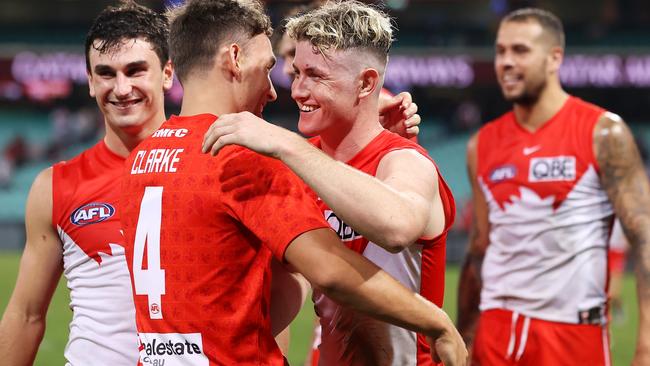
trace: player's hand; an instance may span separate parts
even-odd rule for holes
[[[271,124],[249,112],[239,112],[241,113],[226,114],[222,115],[213,123],[205,134],[202,146],[202,152],[216,155],[220,149],[227,145],[235,144],[240,145],[260,153],[268,156],[277,157],[281,148],[287,139],[293,133],[281,127]]]
[[[450,326],[435,339],[427,337],[427,341],[431,347],[432,356],[435,362],[441,362],[446,366],[465,366],[468,362],[468,351],[459,333],[449,320]]]
[[[417,114],[418,108],[417,104],[413,102],[411,94],[407,92],[403,92],[391,97],[380,93],[379,104],[379,119],[383,127],[388,130],[407,138],[419,135],[419,125],[421,121],[420,115]]]

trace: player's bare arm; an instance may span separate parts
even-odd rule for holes
[[[39,174],[33,184],[27,201],[26,212],[26,242],[15,287],[0,323],[0,353],[4,365],[18,366],[19,365],[32,365],[45,330],[45,320],[49,304],[62,272],[62,246],[58,236],[51,225],[52,201],[52,169],[48,168]]]
[[[271,298],[270,302],[271,326],[272,333],[283,355],[288,355],[290,342],[290,325],[297,315],[302,307],[311,289],[309,282],[301,274],[289,271],[274,258],[271,259]]]
[[[278,336],[285,331],[297,315],[302,307],[311,289],[309,282],[300,274],[289,271],[276,260],[272,258],[271,267],[272,272],[271,289],[271,323],[273,335]]]
[[[473,216],[467,253],[462,268],[458,288],[458,313],[457,326],[467,345],[471,347],[474,336],[479,315],[480,292],[482,287],[481,276],[481,268],[489,240],[488,206],[477,180],[477,152],[478,134],[476,134],[468,141],[467,154],[467,167],[468,175],[472,189],[472,196]]]
[[[210,128],[204,140],[203,151],[215,154],[225,145],[236,144],[244,146],[263,154],[280,159],[299,176],[336,212],[338,216],[366,238],[392,252],[397,252],[407,247],[420,238],[433,238],[443,230],[444,223],[437,182],[438,178],[435,166],[426,158],[414,151],[408,150],[391,152],[384,157],[379,165],[376,178],[359,171],[342,162],[333,159],[295,133],[269,123],[247,112],[221,116]],[[434,215],[434,209],[441,214]]]
[[[632,134],[624,122],[616,115],[609,113],[605,113],[598,122],[594,131],[594,149],[600,169],[601,182],[611,201],[616,215],[619,219],[632,248],[636,251],[636,267],[637,289],[639,305],[639,326],[637,340],[637,347],[634,361],[635,365],[650,365],[650,185],[644,170],[641,158],[637,148]]]
[[[325,294],[341,304],[365,313],[384,321],[427,335],[431,344],[434,358],[442,360],[445,365],[465,365],[467,354],[464,343],[448,317],[440,308],[416,294],[408,290],[387,274],[369,261],[340,244],[338,237],[330,229],[319,229],[307,232],[299,236],[290,244],[285,253],[286,261],[309,280],[313,286],[322,290]]]
[[[288,355],[290,340],[290,324],[297,316],[311,290],[311,284],[299,273],[290,271],[274,258],[271,261],[272,280],[271,278],[271,294],[270,307],[271,329],[277,343],[284,355]]]

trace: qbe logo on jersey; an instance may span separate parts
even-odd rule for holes
[[[140,361],[143,366],[209,366],[209,361],[203,350],[202,337],[200,333],[138,333],[140,345],[139,347],[140,355]]]
[[[326,220],[332,229],[336,232],[340,239],[344,242],[352,241],[358,238],[362,238],[362,236],[354,230],[339,218],[333,211],[329,210],[324,210],[324,216]]]
[[[575,156],[557,156],[555,157],[544,157],[534,158],[530,160],[529,179],[530,182],[572,181],[576,179],[576,160]]]

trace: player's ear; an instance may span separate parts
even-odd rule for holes
[[[89,93],[90,97],[95,98],[96,95],[94,87],[92,80],[92,75],[90,71],[87,71],[87,77],[89,89]]]
[[[372,68],[366,68],[361,71],[359,75],[359,83],[360,87],[359,94],[359,98],[363,98],[367,96],[372,94],[378,87],[381,77],[379,73],[376,69]]]
[[[563,61],[564,51],[562,47],[557,46],[553,46],[550,50],[549,55],[549,62],[548,66],[551,72],[559,73],[560,68]]]
[[[240,79],[241,75],[242,51],[242,47],[236,43],[231,43],[227,48],[226,67],[228,69],[235,79]]]
[[[173,84],[173,67],[171,61],[167,61],[163,68],[163,89],[165,92],[170,90]]]

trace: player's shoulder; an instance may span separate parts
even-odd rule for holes
[[[97,152],[102,146],[104,143],[102,139],[95,144],[79,153],[71,158],[57,162],[52,167],[54,170],[63,169],[67,170],[72,169],[77,169],[79,165],[83,165],[88,162],[92,163],[96,160],[95,156]]]
[[[53,190],[53,165],[40,171],[35,178],[30,189],[28,197],[28,201],[38,202],[44,207],[50,207],[53,198],[52,194]]]
[[[364,148],[363,153],[368,154],[373,154],[386,155],[395,153],[402,150],[411,150],[412,152],[416,152],[427,157],[429,157],[427,150],[417,143],[395,133],[385,130],[381,134],[376,137],[369,145]]]
[[[605,111],[599,116],[594,129],[595,142],[597,143],[605,141],[618,141],[621,143],[633,143],[634,139],[633,135],[629,128],[620,116],[612,112]]]
[[[470,137],[466,145],[468,153],[476,153],[478,149],[495,147],[498,142],[502,141],[504,136],[512,133],[512,128],[515,124],[515,119],[514,112],[511,110],[494,119],[488,121],[477,131]],[[490,142],[487,144],[481,142]]]
[[[469,138],[466,145],[466,150],[468,154],[476,154],[476,152],[478,148],[478,143],[480,131],[481,130],[474,132]]]
[[[242,197],[252,198],[270,194],[275,197],[284,197],[288,195],[294,195],[299,196],[307,192],[305,184],[281,161],[265,156],[243,147],[235,145],[230,145],[221,149],[217,157],[220,161],[217,175],[223,191],[234,191],[240,202]],[[237,185],[236,189],[231,189],[233,184]]]
[[[486,122],[478,131],[477,135],[493,132],[505,127],[513,121],[515,117],[514,112],[511,110],[495,118]]]
[[[245,147],[237,145],[230,145],[225,147],[219,152],[225,168],[235,166],[240,170],[257,171],[277,172],[277,174],[282,174],[290,170],[280,161],[258,153]]]
[[[36,189],[37,190],[47,190],[52,191],[52,182],[53,176],[54,166],[49,166],[38,173],[34,180],[32,184],[32,190]]]
[[[399,168],[403,166],[410,166],[415,171],[425,173],[436,172],[437,168],[433,158],[429,155],[428,151],[418,144],[410,140],[396,134],[386,131],[384,134],[384,142],[379,144],[384,148],[379,147],[379,155],[381,156],[378,168],[378,172],[385,169]]]
[[[571,103],[569,107],[580,112],[585,113],[590,113],[600,115],[607,111],[603,108],[593,103],[584,100],[578,97],[570,96],[569,103]]]

